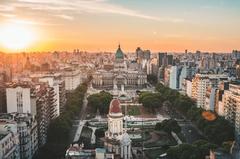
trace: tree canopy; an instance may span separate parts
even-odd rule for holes
[[[161,94],[161,100],[170,102],[172,104],[168,104],[168,105],[177,110],[187,117],[188,119],[192,120],[203,133],[206,138],[211,142],[215,144],[221,145],[224,141],[230,141],[234,140],[234,127],[225,119],[212,112],[215,116],[214,120],[209,120],[202,115],[204,110],[201,108],[197,108],[196,105],[195,101],[194,101],[186,95],[182,95],[175,90],[173,90],[167,87],[162,84],[158,84],[156,87],[156,91],[160,94]],[[227,131],[221,131],[223,130],[229,130]]]
[[[69,134],[72,127],[74,117],[79,114],[80,111],[82,107],[83,101],[84,96],[87,90],[87,85],[88,84],[84,83],[80,85],[79,85],[74,91],[68,94],[67,95],[67,100],[64,111],[56,118],[50,121],[47,134],[47,142],[45,146],[40,149],[40,152],[36,158],[60,158],[64,156],[65,154],[66,149],[69,145],[68,141],[69,139]]]
[[[112,99],[112,95],[110,93],[103,91],[99,92],[101,93],[94,94],[89,96],[88,99],[88,104],[91,108],[91,111],[94,113],[96,113],[98,109],[101,115],[103,115],[108,114],[109,106]]]
[[[167,154],[169,159],[204,159],[206,155],[210,155],[209,154],[210,149],[214,149],[218,147],[217,146],[208,142],[209,141],[202,140],[198,140],[200,141],[197,141],[192,144],[182,144],[175,147],[172,147],[167,150]]]
[[[181,128],[178,124],[176,120],[170,119],[169,120],[165,120],[156,124],[155,129],[156,130],[162,130],[168,133],[171,133],[172,131],[176,133],[180,133],[181,132]]]
[[[139,102],[142,103],[145,108],[148,108],[146,109],[152,112],[154,112],[155,109],[160,107],[161,105],[162,107],[162,98],[160,94],[158,93],[142,92],[139,97]]]

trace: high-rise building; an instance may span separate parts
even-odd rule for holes
[[[164,66],[173,65],[173,55],[169,55],[166,53],[158,53],[158,67]]]
[[[185,66],[183,66],[180,71],[179,82],[179,88],[181,91],[182,87],[182,86],[184,83],[185,82],[184,79],[187,78],[187,67]]]
[[[210,86],[213,88],[218,88],[218,86],[221,80],[222,81],[227,80],[228,78],[226,75],[222,74],[196,74],[194,78],[192,80],[192,98],[196,100],[197,102],[197,107],[201,107],[201,108],[205,109],[206,99],[206,95],[207,87]]]
[[[39,147],[43,146],[46,142],[47,138],[47,130],[50,120],[54,119],[57,115],[56,106],[56,101],[55,97],[54,88],[49,86],[47,83],[32,83],[27,82],[23,83],[12,83],[8,85],[6,90],[7,98],[7,113],[29,113],[35,117],[36,117],[38,129],[38,141]]]
[[[54,91],[54,96],[56,108],[55,107],[56,113],[56,117],[60,115],[64,109],[66,102],[66,96],[65,83],[63,79],[62,80],[62,75],[59,73],[46,73],[44,74],[37,74],[31,75],[32,80],[35,81],[41,82],[45,82],[50,86],[48,87],[52,87]]]
[[[165,86],[169,86],[170,84],[170,78],[171,66],[168,66],[164,68],[164,80],[163,81]]]
[[[185,78],[184,80],[183,78],[181,90],[182,93],[187,95],[188,97],[192,97],[192,83],[191,79]]]
[[[40,77],[39,81],[42,82],[47,82],[49,86],[53,89],[54,93],[54,97],[53,97],[55,101],[54,105],[56,106],[55,108],[56,112],[56,116],[55,114],[54,118],[59,116],[60,114],[60,98],[59,94],[60,94],[59,88],[59,84],[58,81],[55,80],[53,76],[42,76],[44,77]]]
[[[47,129],[51,119],[52,118],[50,117],[55,115],[51,115],[52,111],[54,110],[51,105],[48,104],[52,103],[47,100],[53,101],[53,97],[52,99],[48,96],[50,95],[48,92],[48,86],[45,84],[37,84],[35,87],[35,88],[31,95],[32,103],[36,108],[36,117],[38,129],[38,146],[41,147],[46,144],[47,138]]]
[[[19,135],[17,131],[17,124],[18,123],[3,119],[0,119],[1,120],[0,125],[0,158],[3,159],[20,159],[19,138]]]
[[[218,101],[219,94],[219,90],[218,89],[214,87],[208,86],[206,90],[206,98],[205,109],[208,110],[215,111],[215,109],[217,109]],[[219,110],[216,110],[216,112],[217,111]]]
[[[145,59],[145,60],[149,60],[151,55],[151,54],[150,50],[145,50],[143,51],[139,46],[136,50],[136,56],[138,61],[140,62]]]
[[[229,85],[229,90],[226,90],[224,93],[223,101],[224,101],[224,114],[226,119],[230,121],[234,126],[235,124],[235,135],[238,142],[239,144],[240,142],[240,85],[239,83],[233,84],[233,83]]]
[[[240,59],[240,51],[236,50],[234,50],[233,49],[232,54],[235,59]]]
[[[17,131],[19,138],[20,159],[32,159],[35,153],[37,152],[38,148],[38,140],[37,123],[36,119],[31,114],[21,113],[12,113],[10,114],[2,114],[0,115],[0,119],[10,123],[16,123],[17,127]]]
[[[240,60],[239,58],[236,62],[236,78],[239,79],[240,79]]]
[[[158,65],[159,67],[163,66],[167,66],[167,62],[166,59],[167,53],[158,53]]]
[[[6,89],[7,107],[7,113],[17,112],[18,113],[30,113],[34,115],[36,115],[36,108],[32,107],[31,104],[31,86],[26,83],[20,83],[22,84],[18,84],[8,85]]]
[[[167,65],[173,65],[173,55],[167,55]]]
[[[172,89],[178,89],[179,85],[178,71],[178,67],[176,66],[171,66],[170,72],[170,76],[169,87]]]
[[[81,78],[81,74],[80,70],[77,69],[67,68],[65,69],[64,69],[62,74],[63,76],[63,78],[65,82],[65,88],[67,91],[71,91],[77,88],[82,82]]]
[[[0,82],[0,113],[6,113],[7,112],[6,107],[6,88],[5,84]]]

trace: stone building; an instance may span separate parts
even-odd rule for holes
[[[124,85],[126,89],[137,88],[144,88],[146,83],[147,83],[147,77],[146,73],[139,68],[129,68],[128,62],[125,58],[125,56],[121,49],[120,44],[115,54],[115,58],[113,66],[113,69],[109,70],[101,69],[93,73],[93,79],[92,84],[94,88],[110,89],[114,88],[113,87],[115,83],[119,89],[122,85]]]
[[[120,101],[117,99],[113,99],[110,104],[108,118],[108,129],[105,133],[105,143],[104,143],[106,150],[107,148],[107,153],[111,153],[114,154],[115,158],[127,159],[131,159],[132,158],[131,153],[131,140],[125,128],[123,128],[123,116],[120,104]]]

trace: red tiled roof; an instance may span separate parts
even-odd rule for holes
[[[110,104],[109,114],[110,113],[121,113],[122,111],[121,112],[120,101],[117,99],[113,99]]]

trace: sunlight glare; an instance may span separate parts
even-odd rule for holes
[[[0,29],[0,44],[4,47],[8,49],[14,50],[25,49],[35,40],[35,37],[33,31],[29,27],[25,25],[16,24],[12,24],[10,25],[2,26]]]

